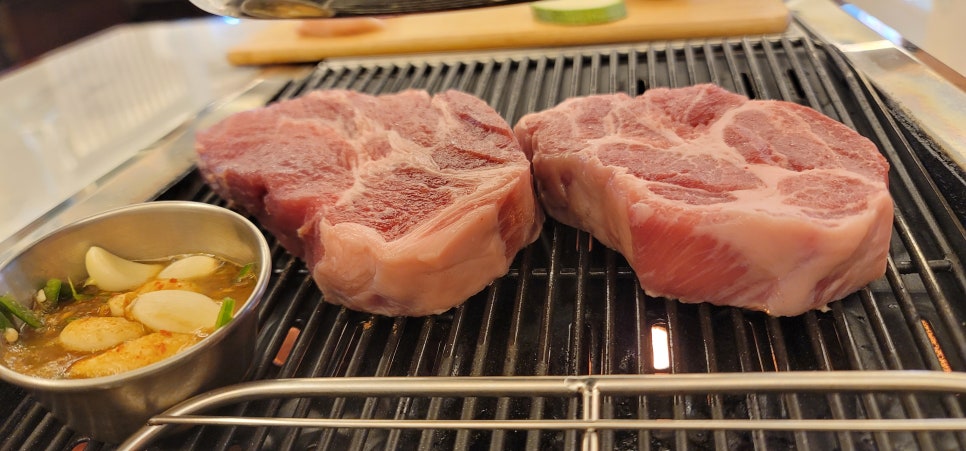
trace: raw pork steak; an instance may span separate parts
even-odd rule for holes
[[[199,134],[196,144],[200,171],[218,194],[254,215],[290,252],[304,260],[328,302],[378,314],[415,316],[438,313],[461,303],[507,271],[516,252],[537,238],[543,219],[533,193],[530,166],[508,124],[482,100],[453,90],[432,97],[424,91],[408,91],[391,95],[371,96],[347,90],[314,91],[304,96],[232,116]]]
[[[844,297],[884,273],[890,237],[893,205],[887,186],[888,165],[873,143],[841,124],[809,108],[782,101],[753,101],[710,84],[678,89],[651,89],[634,99],[622,93],[570,99],[549,110],[524,116],[514,129],[532,163],[540,197],[547,213],[564,223],[589,231],[601,242],[623,253],[649,295],[757,309],[776,315],[795,315]]]

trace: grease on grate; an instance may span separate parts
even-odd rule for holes
[[[924,319],[919,319],[924,329],[930,343],[935,353],[941,367],[944,372],[951,372],[952,370],[950,365],[929,322]]]
[[[290,355],[296,341],[301,331],[296,327],[290,327],[285,338],[272,362],[275,366],[280,366],[284,365]]]

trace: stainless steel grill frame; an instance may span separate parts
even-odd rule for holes
[[[325,305],[304,266],[273,242],[275,273],[260,315],[258,358],[248,377],[270,392],[273,380],[322,378],[321,387],[340,387],[339,378],[363,378],[390,383],[393,377],[429,377],[441,383],[453,377],[569,377],[586,382],[591,375],[661,374],[692,376],[744,373],[777,383],[782,373],[819,372],[809,389],[711,390],[706,386],[675,391],[606,393],[594,404],[583,398],[535,392],[531,397],[466,390],[464,397],[422,392],[400,382],[400,396],[370,397],[358,392],[319,396],[240,397],[204,413],[222,418],[383,419],[443,421],[582,420],[591,407],[602,420],[707,420],[706,427],[599,426],[600,431],[587,435],[588,423],[575,422],[565,427],[368,429],[271,424],[245,425],[214,419],[148,445],[162,449],[580,449],[589,435],[603,449],[953,449],[966,448],[961,392],[942,385],[923,392],[910,372],[908,384],[864,390],[821,385],[821,374],[837,372],[877,371],[926,370],[939,381],[946,372],[966,372],[966,273],[963,266],[966,238],[960,218],[921,161],[933,144],[894,110],[836,49],[808,36],[773,37],[659,43],[621,48],[548,49],[481,56],[449,55],[427,58],[323,62],[308,77],[290,82],[274,99],[292,98],[313,89],[348,88],[376,94],[416,87],[435,92],[453,87],[483,97],[512,124],[527,112],[546,108],[570,96],[617,91],[638,94],[649,88],[711,82],[753,98],[786,100],[810,106],[852,127],[875,142],[893,165],[890,181],[897,208],[887,275],[824,311],[784,319],[732,308],[684,304],[645,296],[623,258],[581,232],[549,220],[540,239],[519,254],[509,273],[459,308],[428,318],[384,318]],[[20,391],[4,385],[0,395],[2,449],[69,449],[81,440]],[[769,420],[814,420],[850,426],[853,419],[906,420],[898,431],[825,427],[767,426]],[[192,171],[158,197],[223,204]],[[670,368],[655,368],[651,329],[656,325],[668,331]],[[287,360],[277,366],[272,360],[292,327],[301,331]],[[930,418],[948,422],[944,427],[911,427]],[[745,425],[713,427],[724,420],[743,420]],[[89,442],[86,449],[112,448],[116,445]]]

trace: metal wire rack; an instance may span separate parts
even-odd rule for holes
[[[260,426],[266,427],[413,430],[564,430],[581,431],[580,448],[586,451],[601,450],[599,431],[629,430],[726,431],[828,431],[845,432],[858,430],[880,432],[913,431],[966,431],[966,418],[874,419],[866,418],[844,419],[799,418],[795,419],[742,419],[608,418],[601,414],[620,396],[638,397],[647,395],[785,393],[883,393],[914,392],[963,394],[966,390],[966,374],[898,371],[742,373],[659,375],[537,376],[519,377],[404,377],[316,379],[287,379],[251,382],[208,392],[151,419],[148,425],[120,446],[121,450],[137,450],[145,446],[166,427],[176,425]],[[260,399],[331,397],[344,401],[350,397],[364,398],[369,403],[384,398],[410,397],[454,398],[458,404],[480,397],[504,398],[565,397],[579,404],[579,415],[568,419],[527,419],[505,420],[478,418],[403,419],[397,418],[305,418],[206,416],[199,413],[229,404]]]

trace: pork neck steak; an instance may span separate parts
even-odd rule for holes
[[[452,90],[431,97],[427,92],[412,90],[390,95],[372,96],[345,90],[325,90],[234,115],[198,134],[196,146],[199,170],[216,193],[255,216],[289,252],[304,260],[327,301],[358,310],[387,315],[415,316],[439,313],[459,304],[507,272],[516,252],[537,238],[544,218],[533,193],[529,163],[507,122],[481,99]]]
[[[845,126],[809,108],[783,101],[753,101],[710,84],[677,89],[652,89],[635,98],[624,94],[601,95],[569,99],[551,109],[522,117],[514,129],[532,163],[539,195],[546,212],[561,222],[589,231],[602,243],[621,252],[636,273],[645,292],[650,295],[761,310],[776,316],[796,315],[844,297],[885,273],[894,205],[888,191],[888,165],[873,143]]]

